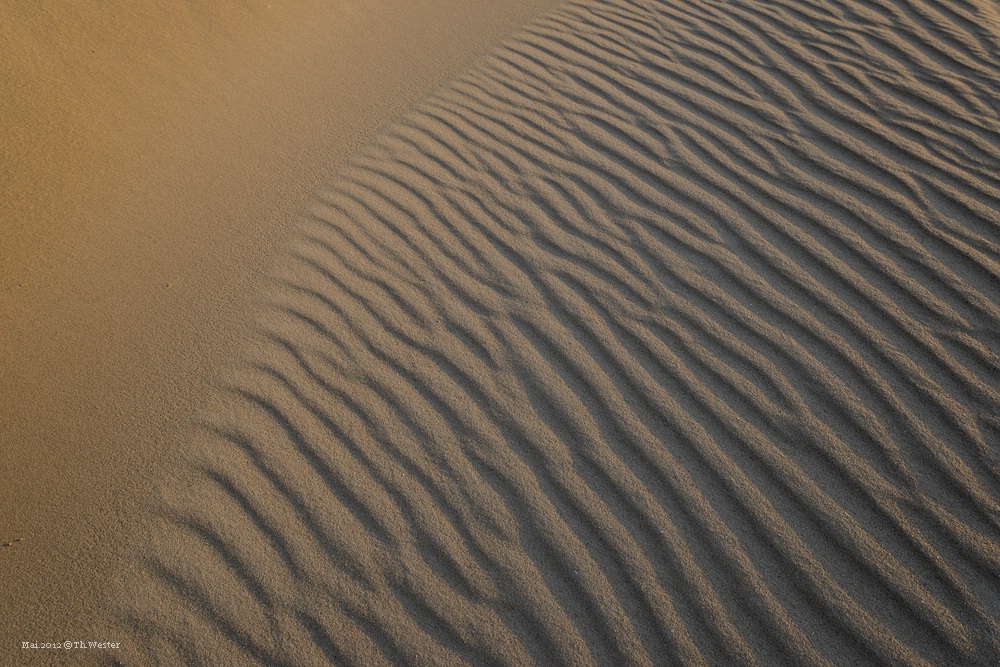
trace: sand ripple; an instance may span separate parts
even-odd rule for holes
[[[299,665],[997,664],[1000,660],[1000,54],[993,23],[974,3],[894,0],[581,1],[546,17],[390,130],[321,194],[290,240],[246,352],[203,411],[190,451],[156,507],[159,525],[122,616],[136,654],[124,662]]]

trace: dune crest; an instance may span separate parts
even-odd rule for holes
[[[164,485],[156,510],[159,528],[119,619],[130,636],[128,662],[278,664],[629,664],[994,664],[1000,660],[1000,162],[1000,54],[976,4],[916,0],[756,2],[580,0],[551,13],[390,130],[324,190],[290,239],[242,358],[204,409],[176,479]]]

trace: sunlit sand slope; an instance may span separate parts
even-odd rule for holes
[[[244,353],[202,414],[184,459],[155,507],[163,531],[152,539],[119,620],[131,635],[129,662],[336,664],[734,665],[996,664],[1000,659],[1000,57],[989,19],[968,2],[583,1],[547,16],[385,134],[320,194],[288,243]]]

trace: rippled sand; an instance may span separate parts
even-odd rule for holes
[[[384,133],[348,166],[335,170],[290,235],[244,346],[201,408],[183,459],[153,507],[157,528],[140,557],[137,596],[118,613],[136,662],[223,664],[986,665],[1000,662],[1000,51],[988,7],[964,2],[789,0],[783,2],[578,0],[544,17]]]

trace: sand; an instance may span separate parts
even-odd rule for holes
[[[309,198],[268,242],[281,249],[251,276],[244,255],[216,271],[248,281],[245,308],[217,320],[190,320],[192,333],[209,321],[226,325],[184,369],[199,379],[171,375],[192,416],[162,433],[148,510],[118,513],[140,537],[114,560],[108,599],[91,631],[123,645],[101,656],[123,664],[404,665],[990,665],[1000,661],[1000,24],[990,3],[929,1],[573,0],[540,16],[364,142],[346,161],[341,151],[319,151]],[[189,344],[177,342],[163,364],[174,370]],[[321,139],[308,124],[288,131],[306,143]],[[156,376],[145,385],[151,393],[175,386]]]
[[[0,546],[0,592],[0,664],[87,663],[85,655],[27,654],[19,642],[89,639],[103,591],[112,589],[129,540],[146,540],[142,508],[164,458],[172,466],[176,431],[188,422],[213,366],[225,355],[256,290],[254,277],[266,271],[277,244],[333,168],[434,89],[461,73],[529,19],[556,3],[539,0],[484,2],[449,0],[392,3],[346,2],[64,3],[6,3],[0,14],[0,173]]]

